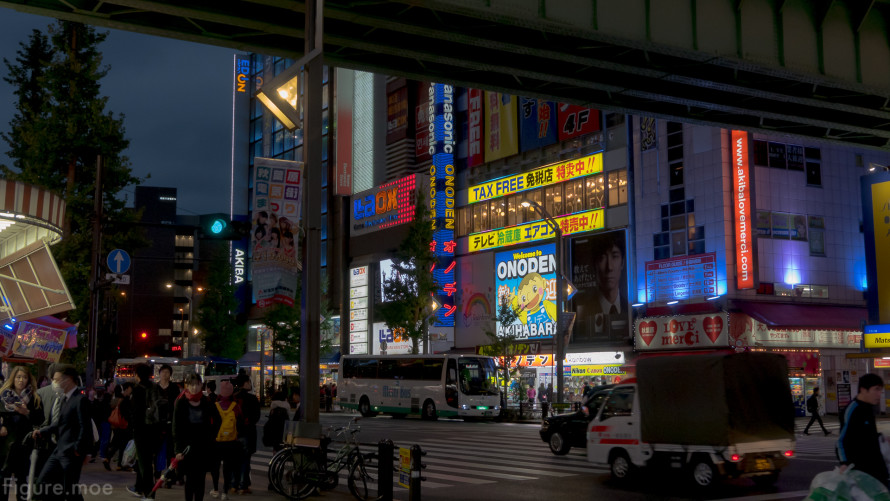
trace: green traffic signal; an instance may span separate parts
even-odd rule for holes
[[[210,229],[211,233],[217,235],[221,234],[225,229],[227,225],[226,221],[222,219],[214,219],[211,224]]]

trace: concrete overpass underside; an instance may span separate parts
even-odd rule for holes
[[[327,64],[542,98],[688,122],[787,134],[890,150],[890,0],[443,0],[361,1],[324,1],[324,51]],[[0,0],[0,7],[101,26],[293,58],[303,56],[305,0]]]

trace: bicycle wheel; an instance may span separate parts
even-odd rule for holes
[[[285,459],[279,466],[276,474],[278,481],[278,492],[291,500],[298,500],[306,498],[315,492],[319,473],[318,459],[309,451],[302,450],[298,448],[290,448]]]
[[[367,466],[363,457],[359,454],[352,463],[350,467],[348,482],[348,486],[351,493],[358,499],[364,501],[373,501],[381,499],[379,492],[379,486],[376,472],[372,472]]]
[[[275,492],[281,494],[283,493],[282,487],[280,483],[282,465],[288,461],[289,457],[289,452],[287,448],[278,452],[270,459],[268,467],[267,475],[270,487]]]

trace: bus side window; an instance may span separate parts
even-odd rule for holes
[[[448,359],[448,366],[446,380],[446,384],[457,384],[457,376],[456,361],[453,359]]]

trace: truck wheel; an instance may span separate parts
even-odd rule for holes
[[[368,398],[364,395],[360,400],[358,409],[361,415],[367,418],[372,417],[376,415],[376,413],[372,412]]]
[[[428,399],[424,404],[422,410],[422,419],[427,420],[436,420],[438,416],[437,415],[435,403]]]
[[[706,457],[695,457],[690,465],[691,479],[696,487],[703,489],[707,489],[713,485],[717,475],[716,469],[710,460]]]
[[[612,453],[609,461],[610,467],[610,472],[612,479],[618,482],[627,482],[633,472],[633,466],[627,454],[624,450],[619,450]]]
[[[564,436],[559,432],[554,432],[551,436],[549,440],[549,446],[552,453],[556,455],[564,455],[568,453],[570,449],[570,447]]]

